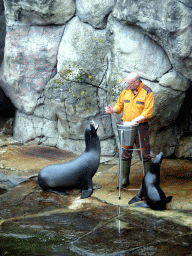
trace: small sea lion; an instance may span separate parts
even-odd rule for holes
[[[161,152],[162,153],[158,154],[152,162],[149,170],[145,176],[144,177],[139,191],[137,195],[130,200],[128,204],[131,204],[142,200],[143,196],[145,198],[146,202],[147,203],[139,203],[135,204],[135,206],[142,207],[146,207],[144,208],[150,207],[151,209],[158,210],[163,210],[166,208],[166,204],[170,202],[172,200],[172,196],[170,196],[166,197],[159,185],[160,183],[160,167],[163,157],[163,153]]]

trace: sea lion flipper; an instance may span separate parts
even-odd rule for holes
[[[170,202],[171,202],[172,198],[172,196],[168,196],[167,198],[166,196],[166,204]]]
[[[86,179],[83,179],[82,184],[82,185],[81,199],[83,199],[91,196],[93,192],[93,188],[92,179],[90,178]]]
[[[146,203],[137,203],[133,206],[137,207],[148,208],[149,208],[148,204]]]
[[[128,203],[128,204],[132,204],[138,202],[139,200],[140,202],[142,198],[141,198],[136,195],[136,196],[131,199]]]
[[[128,203],[128,204],[132,204],[142,200],[143,196],[144,196],[143,189],[143,185],[141,184],[139,191],[136,196],[131,199]]]
[[[51,192],[59,195],[65,195],[63,196],[69,195],[67,192],[63,191],[55,190],[51,189],[47,189],[47,192]]]
[[[91,196],[93,192],[93,189],[89,188],[88,190],[82,190],[81,197],[81,199],[83,199]]]

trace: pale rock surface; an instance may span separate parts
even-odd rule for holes
[[[188,78],[192,79],[192,71],[191,67],[192,63],[192,43],[191,45],[192,37],[192,10],[190,1],[165,0],[159,1],[160,0],[148,1],[143,0],[139,1],[134,1],[130,0],[120,1],[118,0],[116,5],[113,11],[113,16],[123,23],[132,26],[136,26],[142,28],[142,31],[146,33],[156,41],[162,46],[169,57],[174,69],[182,74]]]
[[[66,139],[60,136],[59,135],[56,146],[60,149],[65,150],[67,149],[72,152],[76,152],[78,154],[82,154],[85,149],[85,141],[83,140],[78,140]],[[116,152],[116,143],[114,139],[112,138],[113,139],[108,138],[110,139],[102,140],[100,141],[101,145],[101,155],[104,156],[114,156]],[[44,144],[47,145],[49,144]]]
[[[154,130],[158,131],[158,130],[163,128],[164,127],[169,127],[176,119],[179,113],[179,111],[184,101],[185,97],[185,93],[181,91],[177,91],[167,87],[162,86],[157,83],[150,82],[145,80],[143,80],[145,84],[149,86],[152,90],[154,94],[154,101],[155,101],[153,113],[150,123]]]
[[[107,30],[108,40],[109,40],[113,58],[112,59],[113,69],[115,69],[116,73],[122,72],[127,73],[136,70],[141,76],[150,80],[154,81],[158,79],[169,70],[171,69],[171,64],[166,54],[160,46],[146,35],[142,31],[140,28],[124,25],[110,15],[108,21]]]
[[[167,73],[160,78],[159,83],[159,84],[163,86],[172,88],[172,89],[177,91],[181,91],[185,92],[190,86],[190,81],[187,79],[185,77],[174,70],[169,70],[171,71]]]
[[[115,2],[115,0],[88,0],[90,1],[84,0],[77,0],[76,3],[76,13],[79,18],[82,22],[88,23],[94,27],[94,28],[98,28],[102,29],[106,27],[108,15],[112,12]]]
[[[75,16],[67,25],[59,47],[58,56],[58,61],[57,70],[60,74],[61,72],[65,75],[67,75],[68,79],[75,81],[85,82],[93,85],[99,87],[105,77],[106,72],[108,67],[108,53],[109,49],[108,44],[106,40],[106,30],[95,30],[89,25],[82,22]],[[106,88],[106,84],[102,87]]]
[[[48,100],[48,104],[57,117],[58,119],[57,124],[58,134],[64,140],[58,143],[58,148],[63,148],[66,146],[72,150],[79,153],[84,139],[84,131],[86,127],[92,119],[99,124],[98,135],[101,141],[102,147],[102,154],[107,154],[107,150],[110,155],[115,153],[115,139],[109,139],[113,142],[109,148],[107,143],[102,143],[102,140],[106,140],[114,135],[111,124],[111,117],[103,112],[107,101],[106,77],[106,73],[108,66],[108,52],[109,50],[105,35],[105,31],[95,31],[90,25],[82,23],[76,16],[67,25],[59,47],[58,57],[57,74],[54,78],[50,80],[45,89],[45,96]]]
[[[56,65],[57,51],[64,27],[62,26],[57,27],[51,26],[41,27],[43,26],[15,26],[13,27],[7,27],[7,32],[6,36],[4,60],[4,65],[2,73],[2,87],[6,93],[11,99],[16,108],[24,113],[32,114],[36,107],[44,102],[44,98],[43,91],[46,84],[56,72]]]
[[[49,25],[55,24],[62,25],[72,18],[75,12],[75,4],[74,0],[48,0],[38,1],[24,0],[26,1],[18,0],[19,1],[11,0],[4,0],[5,11],[7,23],[8,26],[23,25]]]
[[[32,115],[29,116],[20,112],[21,111],[17,111],[15,118],[14,133],[14,139],[22,143],[26,143],[32,141],[33,144],[34,141],[38,144],[43,144],[47,145],[48,144],[44,142],[50,138],[53,142],[48,145],[51,146],[56,146],[58,134],[57,136],[57,125],[56,121],[54,121],[39,117]]]
[[[4,50],[5,39],[6,31],[5,17],[4,12],[4,7],[3,2],[4,1],[0,0],[0,67],[3,60]]]

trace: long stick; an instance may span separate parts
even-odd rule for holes
[[[121,167],[122,159],[122,142],[123,130],[121,130],[120,143],[120,147],[119,162],[119,168],[120,166],[119,171],[119,201],[121,198],[121,171],[122,165]]]
[[[140,148],[141,157],[143,172],[143,177],[145,175],[144,168],[143,158],[142,147],[141,142],[139,128],[138,131],[139,138]]]

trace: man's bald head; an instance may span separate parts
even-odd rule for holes
[[[127,76],[126,80],[130,80],[135,81],[139,80],[140,82],[140,77],[138,73],[134,71],[129,74]]]
[[[138,73],[134,71],[135,72],[131,72],[130,75],[129,73],[126,79],[127,87],[127,89],[136,90],[139,86],[141,82],[140,77]]]

